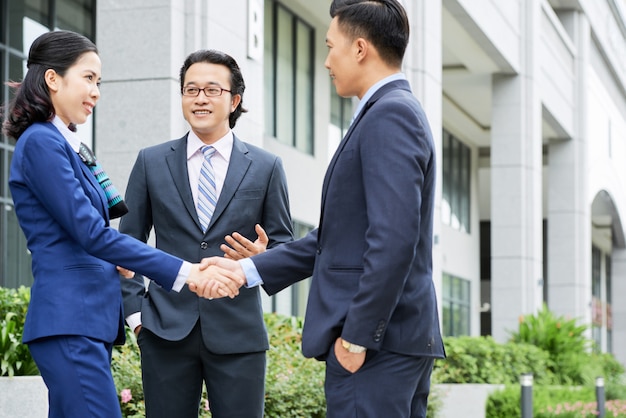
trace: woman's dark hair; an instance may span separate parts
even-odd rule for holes
[[[243,94],[245,90],[245,85],[241,71],[235,59],[229,55],[220,51],[214,50],[200,50],[190,54],[185,60],[180,71],[180,82],[181,94],[183,89],[186,72],[194,63],[205,63],[222,65],[228,68],[231,74],[231,85],[230,89],[232,95],[240,95],[241,99],[239,104],[235,110],[229,115],[229,124],[232,130],[241,114],[248,111],[243,106]]]
[[[408,18],[402,5],[396,0],[333,0],[330,7],[330,14],[332,18],[337,18],[338,25],[344,33],[353,39],[361,37],[372,43],[383,60],[394,67],[400,67],[408,44],[410,31]]]
[[[21,83],[15,82],[8,84],[16,89],[16,94],[9,104],[5,119],[2,126],[4,134],[17,140],[22,133],[33,123],[50,121],[55,114],[48,87],[44,77],[47,70],[51,69],[61,76],[86,52],[99,53],[94,43],[85,37],[77,33],[69,31],[54,31],[45,33],[37,38],[30,47],[27,63],[27,73]]]

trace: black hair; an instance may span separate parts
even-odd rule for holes
[[[405,8],[396,0],[333,0],[330,7],[330,14],[332,18],[337,18],[338,25],[343,32],[353,39],[361,37],[372,43],[385,63],[396,67],[400,67],[408,44],[410,31],[409,23]]]
[[[94,43],[82,35],[69,31],[54,31],[42,34],[32,44],[29,51],[27,63],[27,72],[22,81],[9,83],[9,85],[17,90],[15,96],[8,106],[8,111],[2,126],[4,134],[17,140],[22,133],[33,123],[50,121],[54,118],[55,112],[45,78],[46,71],[51,69],[63,77],[66,72],[84,53],[91,52],[99,53]]]
[[[190,54],[185,60],[180,70],[180,82],[181,94],[183,89],[186,72],[193,64],[202,62],[222,65],[228,68],[231,74],[231,85],[230,89],[232,95],[240,95],[241,99],[239,104],[229,117],[229,124],[232,130],[241,114],[248,111],[243,106],[243,94],[245,90],[245,85],[241,71],[235,59],[229,55],[220,51],[214,50],[200,50]]]

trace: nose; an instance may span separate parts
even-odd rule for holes
[[[97,100],[100,98],[101,94],[99,86],[95,85],[92,90],[91,95]]]

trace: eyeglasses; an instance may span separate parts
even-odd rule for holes
[[[185,96],[197,97],[202,90],[207,97],[214,97],[221,96],[223,92],[231,93],[231,90],[224,89],[220,87],[213,86],[209,87],[201,88],[190,86],[182,88],[182,94]]]

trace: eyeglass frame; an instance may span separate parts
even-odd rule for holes
[[[232,94],[232,91],[227,89],[222,88],[219,86],[210,86],[202,88],[194,86],[186,86],[181,89],[181,95],[188,97],[199,97],[200,92],[203,91],[206,97],[219,97],[223,95],[223,92],[227,92]],[[197,89],[198,91],[196,95],[185,94],[188,89]],[[212,95],[207,93],[207,89],[218,90],[221,92],[218,94]]]

